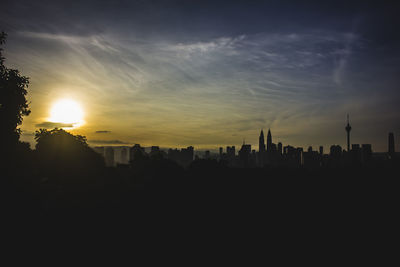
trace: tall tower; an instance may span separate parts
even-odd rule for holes
[[[388,150],[389,154],[393,155],[395,152],[394,136],[395,135],[391,132],[390,134],[389,132],[388,143]]]
[[[265,152],[265,143],[263,131],[262,129],[259,137],[259,152]]]
[[[268,152],[272,152],[272,137],[270,129],[268,130],[267,139],[267,150]]]
[[[346,125],[345,129],[347,133],[347,152],[351,151],[350,150],[350,132],[352,128],[351,127],[349,123],[349,116],[347,113],[347,127]]]

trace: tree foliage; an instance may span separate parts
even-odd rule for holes
[[[104,166],[104,160],[102,156],[90,148],[87,143],[86,137],[79,135],[74,135],[62,129],[56,128],[52,130],[41,129],[35,132],[35,140],[37,141],[36,148],[36,152],[41,166],[48,174],[71,173],[96,171],[100,169]]]
[[[0,35],[0,107],[1,139],[3,143],[3,147],[12,145],[18,142],[21,131],[17,127],[22,124],[23,116],[29,115],[30,113],[29,105],[26,99],[27,89],[29,82],[29,78],[21,75],[18,70],[7,68],[4,64],[5,59],[2,54],[3,49],[1,47],[5,42],[6,36],[5,32],[1,32]]]

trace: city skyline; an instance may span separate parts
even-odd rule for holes
[[[374,151],[371,144],[362,144],[350,143],[350,133],[351,127],[348,119],[345,129],[347,134],[347,149],[342,148],[340,145],[331,145],[328,150],[321,146],[316,149],[310,146],[306,150],[302,147],[294,147],[289,144],[284,145],[280,142],[274,143],[270,129],[268,129],[267,140],[265,143],[263,128],[260,132],[258,150],[243,140],[242,145],[238,147],[234,146],[219,147],[218,153],[213,153],[209,150],[200,151],[191,146],[180,149],[175,148],[163,149],[158,146],[152,146],[146,149],[139,144],[129,147],[121,146],[117,147],[103,146],[94,147],[95,151],[103,156],[106,167],[126,168],[130,166],[139,166],[145,162],[151,160],[163,160],[167,159],[176,163],[185,168],[189,168],[194,164],[199,164],[199,160],[214,160],[223,166],[237,168],[254,168],[273,167],[318,169],[325,168],[338,168],[354,166],[366,166],[370,164],[382,164],[382,162],[391,162],[397,158],[399,153],[395,151],[395,141],[393,132],[388,134],[388,143],[387,151],[383,153]]]
[[[248,142],[246,138],[242,138],[242,143],[238,142],[233,144],[225,144],[224,143],[225,147],[230,146],[240,147],[241,144],[249,144],[250,146],[259,148],[255,151],[266,151],[271,149],[272,142],[271,137],[272,132],[271,129],[268,129],[267,137],[265,142],[264,133],[263,134],[264,128],[261,128],[260,135],[257,137],[258,141],[256,144],[254,141]],[[349,122],[349,114],[347,114],[347,123],[344,129],[346,134],[344,138],[345,140],[343,144],[335,143],[326,145],[320,144],[296,145],[288,143],[285,145],[293,145],[294,147],[305,148],[312,147],[317,149],[320,147],[329,147],[333,145],[338,145],[347,151],[351,150],[352,144],[362,144],[362,142],[357,142],[356,139],[354,143],[349,140],[353,140],[350,133],[352,129]],[[120,147],[127,147],[140,143],[134,142],[131,143],[127,142],[118,142],[118,140],[111,140],[107,142],[102,143],[101,141],[92,140],[88,140],[88,143],[93,147],[113,147],[111,146]],[[178,148],[183,148],[188,147],[184,145],[182,146],[160,146],[159,144],[151,143],[149,144],[145,144],[144,147],[149,148],[155,145],[163,149]],[[201,147],[201,146],[196,149],[198,151],[204,151],[209,150],[215,152],[219,152],[221,145],[216,144],[215,146],[211,147]],[[394,142],[395,138],[398,134],[391,132],[389,132],[390,137],[393,141],[393,145],[392,146],[395,151],[399,151],[399,144]],[[381,150],[374,150],[374,152],[388,152],[388,144],[386,139],[386,147]],[[24,141],[30,142],[33,148],[35,144],[35,141],[25,139]],[[283,144],[278,138],[278,143]],[[253,136],[250,140],[256,139]],[[371,144],[373,148],[375,144]],[[193,147],[193,144],[188,145]],[[262,147],[262,150],[259,149]]]
[[[373,145],[371,144],[354,143],[350,142],[350,131],[351,129],[348,118],[347,124],[345,128],[346,132],[346,141],[347,139],[346,147],[336,144],[332,144],[327,147],[321,145],[317,146],[310,146],[306,147],[300,146],[294,146],[291,144],[283,144],[278,139],[275,144],[272,140],[272,136],[271,129],[268,129],[267,140],[265,142],[264,133],[264,129],[261,129],[258,139],[258,146],[248,143],[244,138],[241,145],[229,145],[224,147],[220,146],[212,149],[202,148],[199,149],[189,145],[196,152],[208,153],[211,152],[215,155],[220,155],[224,153],[229,153],[228,149],[233,148],[234,150],[233,154],[236,155],[235,149],[239,149],[241,147],[246,146],[250,147],[250,151],[254,151],[258,153],[268,153],[275,150],[282,154],[285,148],[291,147],[305,151],[317,151],[319,154],[324,155],[330,154],[332,147],[340,147],[342,152],[348,152],[357,147],[360,147],[364,145],[370,146],[373,153],[384,153],[393,154],[399,152],[396,148],[395,136],[393,132],[388,132],[386,151],[379,151],[373,150]],[[162,147],[154,145],[141,147],[140,143],[129,145],[127,144],[123,145],[119,144],[114,146],[107,145],[93,146],[97,149],[101,148],[103,149],[111,147],[119,149],[125,149],[131,147],[140,146],[144,152],[146,148],[150,153],[155,147],[159,151],[163,151],[165,152],[171,149],[186,149],[189,147]]]
[[[354,1],[323,3],[316,1],[301,3],[294,1],[260,1],[251,5],[243,1],[204,1],[197,3],[178,1],[106,1],[70,3],[70,1],[5,1],[0,11],[0,29],[8,34],[4,49],[5,64],[31,78],[27,96],[32,112],[23,120],[21,140],[34,144],[33,137],[36,129],[73,126],[65,129],[73,133],[86,136],[90,145],[131,145],[139,143],[145,146],[176,147],[194,146],[199,149],[216,149],[232,145],[239,146],[244,139],[253,146],[257,146],[260,129],[272,129],[275,137],[283,144],[290,144],[296,147],[328,147],[333,144],[348,147],[344,129],[347,113],[351,116],[351,143],[372,144],[374,151],[383,152],[387,150],[387,133],[393,132],[395,140],[399,139],[400,127],[399,93],[400,37],[396,26],[400,24],[394,7],[390,2],[368,3]],[[74,112],[58,113],[64,105]],[[400,144],[394,143],[398,152]]]

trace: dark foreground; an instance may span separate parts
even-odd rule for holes
[[[365,261],[378,264],[389,263],[395,252],[392,243],[396,238],[398,223],[397,217],[399,198],[398,165],[370,166],[311,170],[274,168],[252,169],[232,169],[220,166],[214,162],[204,162],[185,170],[168,161],[156,161],[132,168],[106,168],[100,172],[84,174],[84,170],[67,170],[45,177],[39,172],[32,171],[25,167],[2,178],[3,221],[18,218],[17,223],[6,229],[18,228],[11,232],[15,241],[15,233],[36,233],[41,241],[45,232],[59,242],[72,239],[73,246],[80,245],[77,241],[90,235],[90,242],[99,242],[109,250],[109,246],[119,245],[122,239],[129,243],[140,241],[140,245],[146,249],[154,249],[159,245],[170,259],[183,261],[187,255],[189,262],[208,262],[206,258],[218,256],[222,262],[241,259],[242,263],[247,265],[254,259],[245,255],[244,250],[259,258],[268,253],[276,253],[275,258],[282,262],[333,262],[341,264],[350,257],[353,264]],[[103,240],[111,237],[119,240],[111,242]],[[39,217],[40,227],[33,226]],[[69,237],[71,230],[76,239]],[[157,254],[148,259],[157,259]]]
[[[182,216],[186,213],[194,213],[221,216],[225,213],[251,213],[266,217],[270,213],[295,216],[302,216],[310,212],[314,214],[323,213],[327,216],[340,211],[352,216],[361,212],[368,213],[383,214],[390,211],[399,200],[399,167],[395,164],[388,164],[380,166],[369,166],[326,168],[311,170],[300,168],[289,169],[283,168],[236,168],[228,168],[211,161],[204,161],[186,170],[168,161],[153,161],[140,166],[131,167],[105,168],[99,171],[88,173],[83,170],[66,170],[45,175],[28,168],[3,170],[4,175],[2,188],[6,210],[10,211],[47,213],[48,212],[93,212],[98,211],[121,212],[128,215],[150,212],[171,213]]]

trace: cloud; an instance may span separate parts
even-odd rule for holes
[[[129,144],[131,143],[119,140],[88,140],[88,143],[99,144],[106,144],[110,145],[115,144]]]
[[[97,134],[104,134],[111,133],[111,131],[105,130],[101,130],[94,132]]]
[[[74,127],[74,125],[69,123],[60,123],[50,122],[46,121],[35,125],[36,127],[51,128],[70,128]]]

